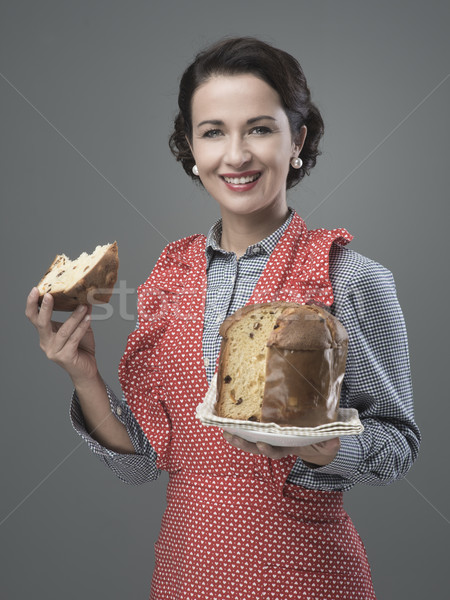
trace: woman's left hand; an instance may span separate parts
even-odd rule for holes
[[[279,459],[289,455],[294,455],[299,457],[309,466],[315,467],[327,465],[333,461],[337,454],[340,448],[340,439],[336,438],[322,442],[305,446],[293,447],[282,447],[272,446],[266,443],[262,442],[253,443],[245,440],[241,437],[224,432],[223,434],[226,441],[235,447],[252,454],[263,455],[272,459]]]

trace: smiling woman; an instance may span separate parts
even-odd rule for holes
[[[287,205],[286,190],[298,183],[315,165],[324,122],[312,102],[303,71],[294,57],[255,38],[225,39],[200,53],[181,78],[178,113],[170,141],[171,149],[190,177],[202,184],[219,207],[221,216],[206,235],[194,235],[167,245],[146,282],[139,287],[138,326],[130,336],[118,372],[126,401],[120,402],[98,374],[93,334],[84,310],[76,312],[62,325],[51,325],[52,299],[46,298],[39,312],[35,289],[27,299],[27,315],[38,330],[42,350],[68,372],[75,385],[72,407],[73,424],[94,452],[123,480],[129,483],[141,483],[157,478],[162,468],[169,473],[167,506],[155,551],[156,562],[150,599],[243,600],[310,598],[317,600],[374,600],[375,596],[365,549],[343,505],[343,492],[357,484],[384,485],[404,476],[417,456],[420,434],[414,420],[406,331],[392,276],[383,266],[344,247],[353,237],[344,229],[309,231],[300,216]],[[306,446],[280,448],[223,435],[218,428],[202,426],[195,415],[216,372],[221,342],[219,330],[224,319],[246,305],[277,301],[321,304],[342,322],[350,341],[339,406],[357,410],[365,432]]]

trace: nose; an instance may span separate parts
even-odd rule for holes
[[[239,168],[251,161],[251,153],[246,140],[239,135],[233,135],[228,138],[224,159],[228,165]]]

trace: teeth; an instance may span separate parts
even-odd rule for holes
[[[224,180],[228,183],[237,185],[238,184],[244,184],[252,182],[259,178],[259,174],[255,174],[255,175],[244,177],[237,178],[224,177]]]

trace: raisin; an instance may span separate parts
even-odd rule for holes
[[[250,416],[248,419],[248,421],[257,422],[258,420],[256,416]]]
[[[277,324],[272,328],[275,329],[276,329],[280,327],[280,326],[281,325]]]
[[[226,383],[230,383],[232,379],[230,375],[226,375],[224,379],[225,384]]]
[[[56,277],[60,277],[65,271],[63,269],[62,271],[58,273]]]
[[[254,338],[254,334],[251,332],[250,334],[249,332],[249,336],[252,340]]]
[[[242,404],[243,400],[241,397],[236,401],[236,405],[238,405]]]
[[[255,329],[256,330],[260,328],[261,327],[261,323],[260,322],[256,322],[255,324],[254,322],[253,329]]]

